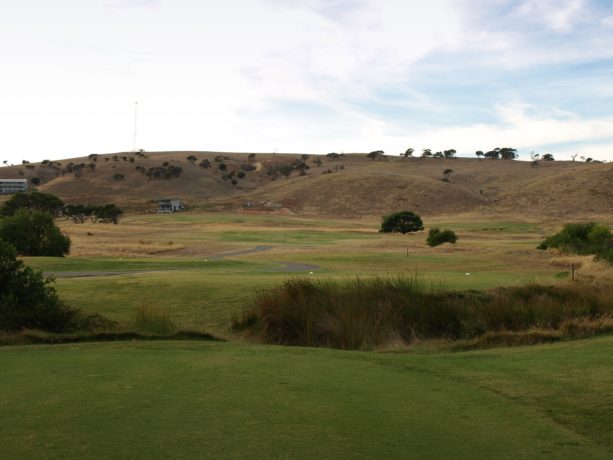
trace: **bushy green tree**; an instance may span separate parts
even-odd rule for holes
[[[0,207],[0,215],[5,216],[12,216],[20,209],[26,209],[46,212],[54,216],[58,216],[62,212],[64,205],[61,199],[54,195],[35,191],[29,191],[31,192],[16,193]]]
[[[119,216],[124,212],[114,204],[104,204],[106,205],[94,206],[94,214],[96,218],[102,222],[118,224]]]
[[[12,245],[0,239],[0,330],[9,331],[19,330],[23,328],[32,328],[55,332],[63,332],[73,327],[79,315],[77,311],[69,308],[60,301],[52,285],[52,279],[44,279],[41,272],[35,271],[16,259],[16,250]]]
[[[424,229],[422,220],[418,215],[410,211],[402,211],[400,212],[394,213],[384,216],[381,227],[380,232],[398,232],[404,234],[408,232],[416,232]]]
[[[430,229],[427,237],[426,242],[430,247],[434,247],[442,244],[447,243],[455,244],[457,240],[456,234],[451,230],[446,229],[442,230],[435,227]]]
[[[544,250],[550,248],[556,248],[565,252],[582,255],[594,255],[613,264],[613,235],[607,226],[593,222],[590,223],[566,224],[560,232],[545,239],[537,248]]]
[[[28,256],[58,256],[60,257],[69,252],[70,244],[70,239],[61,232],[59,228],[55,225],[53,217],[49,213],[24,209],[19,209],[13,216],[5,217],[0,223],[0,238],[13,245],[16,249],[18,254]]]

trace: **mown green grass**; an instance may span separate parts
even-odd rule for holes
[[[284,229],[266,232],[250,230],[246,231],[225,231],[219,233],[218,239],[229,242],[278,244],[285,245],[307,245],[312,246],[338,244],[340,241],[349,240],[355,240],[372,239],[378,235],[375,233],[340,231],[328,231],[310,230],[306,231],[292,230],[290,231]]]
[[[202,257],[188,258],[171,258],[167,257],[145,258],[118,258],[96,257],[87,258],[79,257],[68,257],[64,258],[50,257],[22,257],[23,262],[38,270],[61,273],[62,272],[116,271],[167,270],[187,270],[191,269],[210,270],[222,270],[240,273],[247,271],[257,271],[266,268],[260,263],[235,260],[206,259]]]
[[[122,276],[72,278],[59,278],[56,283],[59,296],[69,304],[90,313],[99,313],[113,320],[123,322],[129,321],[137,309],[143,307],[161,308],[166,310],[179,327],[202,329],[220,336],[228,336],[231,316],[239,311],[242,304],[248,300],[258,288],[281,281],[285,275],[281,274],[253,275],[242,275],[236,272],[231,275],[224,273],[210,274],[205,271],[173,271]]]
[[[450,354],[406,355],[195,342],[122,343],[11,347],[0,348],[3,370],[0,382],[0,434],[3,458],[501,458],[595,459],[608,457],[612,448],[613,398],[613,337],[555,345]]]

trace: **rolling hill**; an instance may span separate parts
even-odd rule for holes
[[[93,203],[114,202],[130,210],[142,212],[155,210],[155,199],[163,197],[179,197],[192,209],[280,210],[300,214],[345,217],[373,216],[402,209],[411,209],[426,215],[462,213],[517,214],[547,218],[581,218],[613,215],[613,164],[552,161],[542,162],[535,169],[529,162],[462,158],[450,159],[386,157],[375,162],[362,154],[348,154],[335,159],[324,156],[291,154],[260,154],[205,152],[168,152],[138,153],[124,152],[4,167],[0,169],[0,178],[26,177],[42,191],[58,195],[67,202]],[[449,182],[442,180],[445,169],[452,169]],[[181,173],[175,178],[176,168],[181,168]]]

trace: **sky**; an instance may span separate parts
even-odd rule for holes
[[[0,160],[9,164],[132,150],[136,124],[136,148],[149,151],[174,150],[319,153],[383,151],[392,155],[411,149],[456,149],[461,157],[504,146],[517,148],[523,160],[532,152],[553,154],[556,159],[567,159],[573,154],[613,162],[613,1],[605,0],[275,0],[0,0]]]

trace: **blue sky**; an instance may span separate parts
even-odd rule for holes
[[[394,155],[408,148],[440,150],[454,147],[461,155],[474,156],[474,151],[506,146],[516,147],[525,159],[532,150],[565,159],[574,153],[612,162],[613,155],[613,2],[590,0],[431,0],[427,2],[392,0],[60,0],[50,1],[2,2],[0,16],[0,159],[14,163],[132,149],[134,101],[138,101],[137,148],[148,150],[209,150],[271,152],[365,152],[380,149]]]

